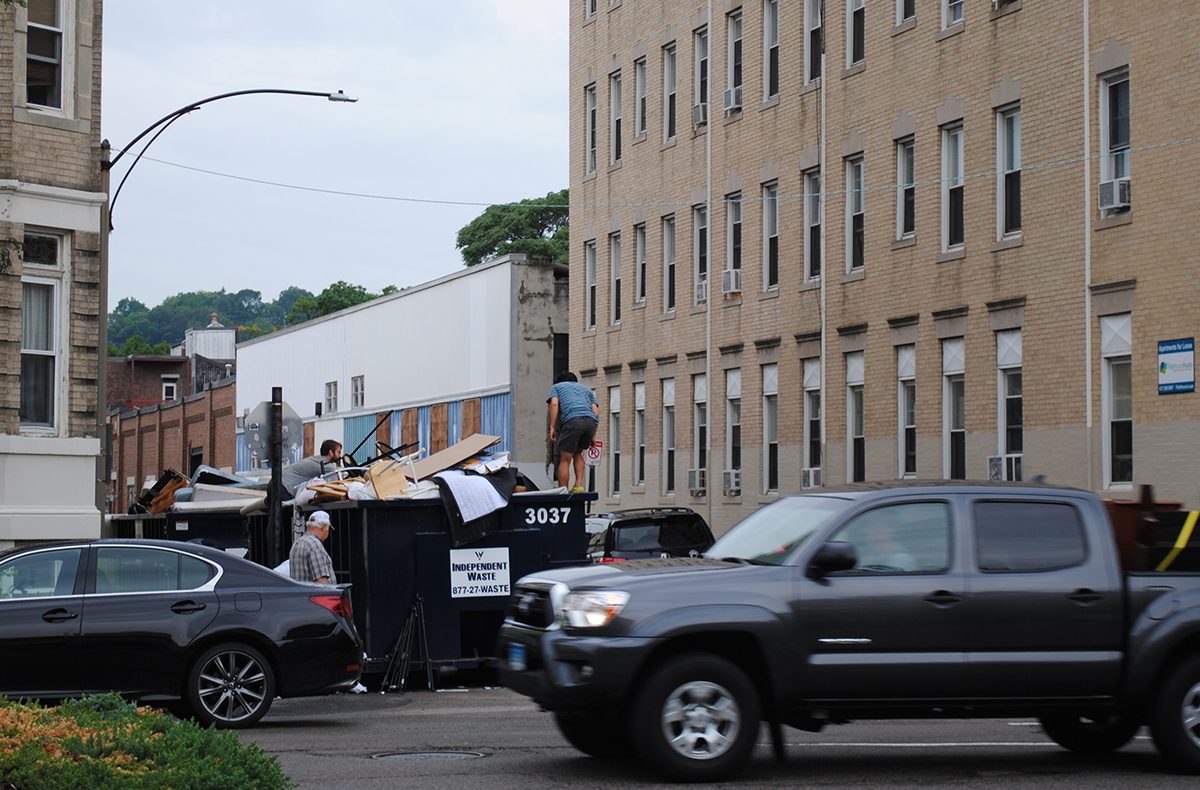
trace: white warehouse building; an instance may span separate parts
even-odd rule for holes
[[[502,436],[496,449],[510,451],[513,463],[539,487],[548,487],[546,394],[555,376],[567,366],[567,266],[527,260],[524,255],[513,254],[237,345],[237,410],[243,417],[262,402],[270,400],[273,387],[282,387],[283,401],[299,415],[303,424],[303,447],[295,447],[292,459],[312,454],[325,439],[336,439],[350,453],[383,420],[378,432],[353,455],[358,462],[377,455],[375,439],[396,448],[413,441],[432,454],[475,432]],[[260,464],[238,432],[238,469],[247,472]]]

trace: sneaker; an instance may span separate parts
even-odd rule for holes
[[[575,486],[570,489],[570,493],[584,493],[586,492],[584,488],[580,486]]]

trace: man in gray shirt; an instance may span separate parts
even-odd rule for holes
[[[310,480],[336,468],[342,454],[342,445],[335,440],[327,439],[321,444],[320,455],[311,456],[284,467],[281,473],[282,484],[290,496],[296,496],[301,488]],[[294,539],[299,537],[305,530],[305,522],[299,506],[293,504],[292,527]]]

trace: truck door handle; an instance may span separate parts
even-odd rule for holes
[[[924,600],[938,607],[945,607],[960,602],[963,598],[945,590],[939,590],[925,597]]]
[[[76,618],[79,612],[72,612],[62,608],[57,608],[46,612],[42,615],[42,619],[49,623],[57,623]]]
[[[200,611],[206,608],[206,604],[196,602],[188,600],[175,603],[170,607],[172,612],[179,614],[188,614]]]
[[[1087,588],[1081,588],[1066,596],[1071,600],[1084,605],[1089,605],[1103,599],[1103,595]]]

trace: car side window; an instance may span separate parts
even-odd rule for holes
[[[1083,563],[1088,555],[1081,519],[1076,508],[1068,503],[1009,501],[976,502],[973,508],[975,527],[977,561],[979,569],[985,573],[1042,572],[1072,567]]]
[[[951,523],[949,505],[943,502],[911,502],[883,506],[860,514],[836,532],[829,540],[849,543],[854,546],[857,560],[855,568],[841,573],[850,574],[905,573],[940,573],[949,570],[951,557]]]
[[[77,548],[39,552],[14,558],[0,566],[0,600],[39,597],[66,596],[73,593],[77,570],[82,550]]]
[[[213,575],[212,568],[202,561],[173,552],[160,549],[129,547],[100,547],[97,552],[96,593],[160,592],[193,589],[202,585]]]
[[[622,524],[618,525],[614,543],[614,550],[651,550],[659,547],[659,524],[651,522],[649,523],[638,523]]]

